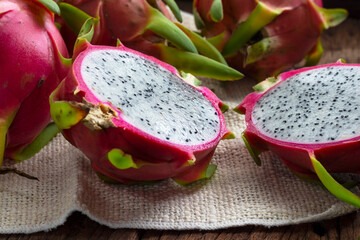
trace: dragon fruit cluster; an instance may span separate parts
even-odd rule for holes
[[[65,19],[69,16],[67,9],[82,21],[92,19],[93,38],[111,45],[114,38],[111,32],[107,31],[109,26],[101,27],[108,21],[107,17],[119,17],[117,8],[107,8],[100,3],[106,14],[99,20],[99,16],[95,19],[68,4],[62,3],[59,8],[56,2],[49,0],[30,1],[18,0],[0,0],[1,17],[0,22],[1,30],[0,37],[2,84],[0,147],[1,163],[3,157],[20,161],[29,158],[35,154],[55,136],[63,126],[57,126],[51,121],[49,99],[50,94],[69,73],[70,67],[74,68],[80,65],[72,64],[77,55],[70,59],[65,43],[54,22],[54,13],[59,14]],[[224,124],[224,119],[219,109],[224,106],[210,90],[184,84],[179,72],[164,63],[141,54],[128,48],[115,48],[127,53],[119,61],[123,68],[135,64],[124,78],[129,76],[146,78],[147,74],[152,71],[152,79],[146,89],[138,84],[132,83],[131,86],[141,87],[133,94],[145,97],[130,103],[140,106],[149,101],[164,101],[148,107],[155,108],[162,104],[159,109],[167,108],[167,113],[149,115],[147,121],[152,120],[152,125],[158,128],[147,130],[132,118],[126,119],[129,125],[134,124],[133,130],[136,136],[125,145],[132,145],[131,141],[142,139],[137,147],[145,149],[158,148],[162,150],[160,157],[145,153],[138,155],[123,146],[123,142],[129,140],[115,137],[114,141],[120,141],[120,147],[116,142],[113,151],[104,146],[104,154],[110,154],[110,159],[118,158],[123,153],[126,158],[132,154],[138,167],[149,161],[150,166],[144,166],[131,177],[123,177],[132,180],[155,180],[172,177],[179,182],[184,183],[210,176],[215,169],[209,162],[220,139],[231,136]],[[133,46],[143,46],[145,41],[155,48],[163,49],[164,54],[177,61],[205,74],[215,74],[221,79],[229,80],[241,77],[241,73],[221,63],[198,55],[196,47],[183,31],[167,18],[169,14],[161,1],[136,1],[130,5],[124,1],[119,6],[142,12],[138,17],[139,22],[134,25],[128,20],[129,24],[121,31],[115,23],[115,28],[119,30],[115,35],[125,30],[125,36],[121,36],[127,44],[137,43]],[[114,114],[114,119],[100,120],[111,125],[99,126],[125,130],[123,125],[116,127],[110,123],[121,115],[122,101],[131,101],[132,96],[124,95],[127,99],[103,99],[85,104],[89,111],[85,120],[92,117],[90,109],[106,109]],[[202,122],[196,109],[209,115],[209,120]],[[181,132],[183,128],[187,131],[186,137],[174,135],[171,131]],[[76,50],[78,54],[88,48],[78,43]],[[114,73],[113,77],[119,77],[114,65],[106,71]],[[116,89],[117,83],[107,81],[105,86],[111,85],[111,89]],[[114,179],[124,182],[122,175],[116,173]],[[173,94],[165,99],[159,99],[159,94]],[[134,115],[136,118],[149,111],[145,109]],[[180,82],[177,87],[172,88],[170,80]],[[148,167],[154,172],[152,177],[146,176]],[[97,81],[93,81],[90,90],[95,92]],[[166,121],[161,125],[156,125],[163,117]],[[109,175],[106,170],[99,170],[100,174]],[[98,167],[107,169],[109,167],[100,163]],[[98,133],[91,128],[88,135]],[[143,68],[147,63],[155,68]],[[169,112],[171,107],[176,110],[173,115]],[[187,126],[193,116],[197,116],[192,123]],[[116,14],[108,15],[110,10],[115,10]],[[130,53],[135,56],[126,62]],[[142,172],[145,176],[140,178],[137,172]],[[67,80],[60,86],[69,86]],[[154,92],[156,86],[161,86],[158,92]],[[183,115],[179,122],[172,121]],[[166,40],[171,42],[171,47],[165,44]],[[105,72],[92,72],[97,76]],[[179,124],[185,124],[182,128],[176,129]],[[149,135],[139,134],[140,129]],[[101,156],[97,155],[94,167]],[[190,101],[198,101],[196,107]],[[172,101],[171,106],[166,106],[168,101]],[[130,110],[130,115],[138,109]],[[109,101],[115,104],[108,107]],[[150,142],[148,136],[154,136]],[[84,97],[82,91],[78,96]],[[167,17],[156,9],[160,9]],[[2,169],[8,173],[10,169]],[[156,85],[150,85],[153,80]],[[180,114],[182,107],[185,111]],[[209,125],[214,129],[208,130]],[[150,93],[154,94],[148,99]],[[172,5],[175,10],[177,5]],[[94,106],[89,108],[89,103]],[[171,129],[165,128],[172,125]],[[184,95],[178,93],[184,91]],[[154,116],[160,116],[159,120]]]
[[[343,9],[328,9],[322,8],[322,0],[303,0],[289,1],[267,0],[194,0],[193,5],[194,15],[197,27],[201,30],[202,35],[206,37],[224,56],[229,65],[249,76],[259,80],[275,75],[298,64],[305,58],[305,65],[309,66],[317,64],[323,53],[320,36],[324,29],[340,24],[347,17],[347,11]]]
[[[164,3],[160,0],[138,0],[134,1],[124,0],[64,0],[59,3],[61,10],[62,34],[68,46],[71,51],[81,27],[88,18],[95,18],[95,24],[94,35],[90,43],[97,45],[101,45],[116,46],[118,39],[125,46],[164,61],[180,70],[199,76],[215,78],[221,80],[234,80],[242,78],[244,76],[234,69],[227,66],[226,62],[218,50],[205,40],[199,37],[194,42],[188,34],[196,38],[196,33],[192,33],[183,26],[170,20],[171,16]],[[177,6],[174,1],[166,1],[170,6],[175,16],[181,21],[181,15]]]
[[[227,107],[212,91],[199,85],[199,81],[189,72],[222,80],[232,80],[242,77],[242,74],[228,66],[226,62],[251,76],[258,78],[277,74],[299,62],[305,55],[308,64],[316,64],[321,55],[320,33],[326,28],[337,25],[347,16],[345,10],[323,10],[321,1],[299,0],[286,3],[274,0],[252,1],[210,1],[194,0],[194,12],[197,23],[207,37],[208,41],[180,24],[171,21],[169,12],[162,1],[151,0],[125,1],[76,0],[57,3],[50,0],[0,0],[1,97],[0,106],[0,163],[3,157],[18,160],[29,158],[38,151],[60,131],[71,144],[80,149],[90,160],[93,168],[102,179],[126,184],[156,181],[171,178],[180,184],[186,184],[212,176],[217,167],[210,162],[220,140],[235,137],[227,128],[223,114]],[[338,183],[328,172],[347,172],[358,173],[360,169],[360,113],[360,65],[339,62],[281,73],[278,77],[271,77],[255,86],[256,92],[247,96],[235,110],[244,114],[247,127],[243,134],[243,139],[252,157],[260,165],[260,152],[271,150],[297,175],[318,180],[339,199],[360,207],[360,198]],[[63,38],[54,23],[54,12],[60,14],[62,18],[79,36],[73,39],[62,27]],[[175,2],[167,0],[177,19],[182,20]],[[63,37],[73,50],[70,60]],[[304,21],[300,26],[297,19]]]

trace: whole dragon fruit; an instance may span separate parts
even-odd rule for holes
[[[327,172],[341,172],[360,173],[360,167],[360,64],[345,64],[339,61],[334,64],[328,64],[281,73],[277,78],[270,78],[260,83],[254,87],[256,92],[249,94],[235,110],[241,113],[245,113],[247,127],[243,134],[243,138],[254,160],[260,165],[259,153],[269,150],[277,154],[287,167],[300,176],[308,178],[319,179],[328,190],[340,199],[360,208],[360,198],[349,191],[336,182]]]
[[[232,80],[241,78],[243,75],[237,71],[227,66],[226,62],[218,50],[202,38],[197,37],[197,42],[193,42],[182,29],[184,26],[178,26],[170,20],[170,14],[164,4],[161,0],[137,0],[133,1],[125,0],[65,0],[59,3],[61,10],[61,17],[65,23],[62,27],[62,34],[70,49],[72,48],[76,40],[77,35],[84,22],[90,17],[95,18],[95,31],[91,43],[97,45],[103,45],[116,46],[118,38],[124,46],[154,57],[166,62],[180,70],[200,76],[211,77],[222,80]],[[174,1],[167,0],[174,11],[175,15],[181,20],[181,15]],[[201,53],[206,52],[202,55],[197,53],[200,46]],[[67,27],[71,27],[72,31]]]
[[[122,46],[117,47],[94,45],[89,44],[84,38],[80,38],[75,48],[75,58],[71,71],[50,97],[51,113],[54,120],[67,140],[82,151],[91,161],[95,171],[105,178],[125,183],[152,181],[168,178],[172,178],[183,184],[210,177],[215,170],[215,166],[209,164],[216,147],[221,139],[233,136],[226,128],[224,118],[221,111],[225,106],[220,101],[209,89],[192,85],[187,82],[195,82],[191,75],[183,79],[174,68],[152,57]]]
[[[343,9],[323,9],[321,0],[301,0],[289,1],[267,0],[194,0],[193,7],[196,25],[208,39],[212,43],[221,51],[230,66],[241,71],[246,75],[259,80],[275,75],[299,63],[305,58],[305,65],[309,66],[317,64],[322,55],[323,51],[320,39],[323,30],[341,23],[347,16],[347,11]]]
[[[0,0],[0,71],[1,75],[0,84],[0,165],[4,157],[17,160],[23,160],[32,156],[55,135],[58,131],[54,124],[49,124],[51,119],[48,99],[50,94],[67,74],[69,67],[61,58],[68,56],[65,44],[54,23],[54,15],[48,8],[54,11],[59,10],[55,2],[51,1],[19,0]]]

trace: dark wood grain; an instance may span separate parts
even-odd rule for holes
[[[248,226],[207,231],[196,230],[178,231],[147,230],[127,229],[112,229],[94,222],[81,213],[75,212],[70,216],[65,224],[49,232],[41,232],[27,235],[21,234],[16,234],[0,235],[0,240],[23,240],[56,239],[60,240],[64,239],[115,240],[119,239],[124,240],[243,240],[273,239],[280,240],[304,239],[315,240],[333,240],[342,239],[347,240],[358,239],[360,235],[360,214],[354,213],[343,216],[337,218],[319,222],[270,228],[261,226]]]
[[[346,9],[349,13],[350,17],[359,18],[360,18],[360,1],[358,0],[323,0],[324,7],[327,8],[342,8]]]

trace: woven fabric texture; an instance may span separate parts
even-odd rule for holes
[[[16,165],[18,169],[39,178],[39,181],[32,181],[13,174],[0,175],[0,233],[27,233],[51,229],[63,223],[72,211],[81,211],[97,222],[116,228],[173,229],[213,229],[251,224],[275,226],[322,220],[346,214],[356,210],[356,208],[341,202],[320,186],[300,180],[291,173],[276,156],[270,153],[261,154],[263,164],[259,168],[252,160],[240,136],[245,127],[244,117],[230,110],[225,115],[229,129],[235,133],[236,139],[222,141],[217,149],[212,162],[218,165],[216,173],[210,180],[196,183],[185,187],[179,186],[170,179],[151,185],[130,186],[107,184],[100,180],[92,170],[88,159],[59,135],[35,157]],[[235,107],[248,94],[255,83],[247,78],[234,82],[223,83],[213,80],[203,80],[203,84],[214,90],[218,97],[231,107]],[[190,15],[185,15],[185,25],[192,25],[192,20]],[[340,173],[339,177],[348,178],[355,176]],[[353,189],[358,194],[358,189]]]

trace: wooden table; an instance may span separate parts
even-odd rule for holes
[[[150,230],[122,229],[112,229],[101,225],[91,220],[86,216],[78,212],[74,212],[67,220],[65,224],[49,232],[41,232],[27,235],[25,234],[16,234],[0,235],[0,240],[5,239],[92,239],[107,239],[136,240],[138,239],[151,240],[159,239],[164,240],[187,240],[204,239],[208,240],[253,239],[322,239],[344,239],[349,240],[356,239],[360,239],[360,213],[354,213],[333,219],[312,223],[270,228],[259,226],[249,226],[207,231],[192,230],[188,231],[172,231]],[[325,51],[322,63],[334,61],[338,58],[342,57],[349,62],[360,62],[360,19],[351,18],[339,26],[326,31],[323,36],[323,43]],[[181,7],[187,10],[192,6],[187,2],[179,2]]]
[[[42,232],[26,235],[20,234],[0,235],[0,240],[16,240],[55,239],[73,239],[96,240],[191,240],[245,240],[249,239],[258,240],[263,239],[286,240],[294,239],[325,240],[336,240],[340,239],[349,240],[356,240],[360,235],[360,214],[355,213],[329,220],[313,223],[270,228],[258,226],[249,226],[208,231],[190,230],[192,231],[172,231],[150,230],[122,229],[111,229],[101,225],[91,220],[83,214],[76,212],[70,216],[65,224],[50,232]]]

